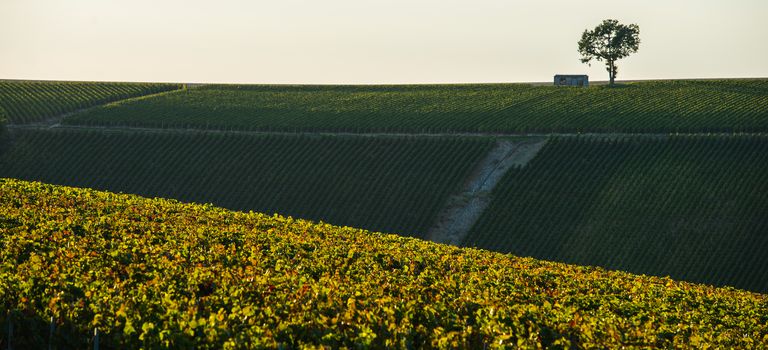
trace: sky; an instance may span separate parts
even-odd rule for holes
[[[523,82],[551,81],[554,74],[590,74],[590,80],[608,80],[603,63],[581,64],[576,46],[582,32],[609,18],[640,25],[640,51],[619,62],[618,80],[768,77],[768,0],[462,0],[128,0],[0,0],[0,79],[84,80],[93,81],[140,81],[299,84],[365,84]]]

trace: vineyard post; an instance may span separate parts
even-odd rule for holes
[[[99,350],[99,339],[98,328],[94,328],[93,343],[93,350]]]

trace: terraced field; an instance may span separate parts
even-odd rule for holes
[[[170,198],[201,203],[212,203],[232,209],[282,214],[381,231],[420,236],[426,233],[448,196],[457,190],[474,166],[493,145],[493,140],[484,138],[341,137],[150,133],[116,133],[54,130],[14,130],[8,150],[0,154],[0,176]]]
[[[251,348],[511,348],[758,348],[768,346],[768,300],[764,295],[679,282],[671,280],[548,262],[471,249],[462,249],[413,239],[260,214],[231,212],[210,206],[182,204],[172,201],[0,179],[0,308],[3,346],[18,348],[185,348],[208,349]]]
[[[466,240],[465,245],[551,260],[610,268],[719,285],[727,285],[763,292],[768,292],[768,246],[768,136],[684,136],[664,138],[632,138],[617,140],[603,140],[592,138],[552,139],[525,168],[510,171],[493,192],[493,200]]]
[[[0,110],[4,110],[10,123],[21,124],[37,122],[81,109],[118,100],[182,88],[180,84],[134,83],[69,82],[23,81],[16,81],[0,80]]]
[[[238,130],[439,133],[466,132],[515,133],[582,132],[662,133],[669,132],[768,132],[768,79],[751,80],[663,81],[628,83],[617,87],[595,86],[588,88],[570,88],[521,84],[375,86],[298,86],[232,85],[207,86],[152,98],[106,106],[67,118],[64,123],[71,125],[133,126]]]

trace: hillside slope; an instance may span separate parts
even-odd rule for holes
[[[419,236],[426,234],[448,196],[457,190],[474,166],[493,145],[493,140],[484,138],[453,138],[343,137],[299,135],[236,135],[232,134],[114,133],[62,130],[14,130],[7,151],[0,153],[0,176],[169,198],[201,203],[211,203],[231,209],[275,213],[380,231]]]
[[[768,291],[768,244],[768,136],[708,136],[704,135],[661,138],[631,138],[620,140],[603,140],[594,138],[554,139],[524,168],[510,171],[495,189],[492,202],[463,244],[520,255],[579,264],[585,264],[718,285],[729,285],[761,292]]]
[[[173,201],[0,179],[0,314],[4,314],[2,329],[12,329],[13,348],[91,347],[96,328],[100,347],[244,348],[325,346],[329,347],[414,348],[492,348],[514,346],[522,348],[686,347],[753,348],[768,346],[768,300],[765,295],[536,260],[471,249],[462,249],[408,238],[258,214],[232,212],[209,206],[181,204]],[[9,340],[5,331],[0,334],[4,348]]]
[[[0,107],[6,110],[10,123],[21,124],[39,122],[51,117],[55,117],[81,109],[105,103],[133,97],[182,88],[180,84],[138,83],[75,82],[58,81],[16,81],[0,80]]]
[[[350,86],[213,85],[153,98],[106,106],[67,118],[64,123],[74,125],[113,125],[278,131],[401,132],[410,133],[489,132],[493,133],[606,132],[658,133],[671,132],[768,132],[768,79],[750,80],[688,80],[627,83],[613,88],[604,85],[585,88],[574,88],[520,84]]]

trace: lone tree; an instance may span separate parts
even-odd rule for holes
[[[612,86],[618,71],[616,61],[638,51],[640,42],[639,35],[639,26],[635,24],[624,25],[613,19],[607,19],[591,31],[585,30],[578,44],[579,53],[582,54],[581,63],[589,63],[593,59],[600,61],[606,61],[606,68],[609,73],[610,83]]]

